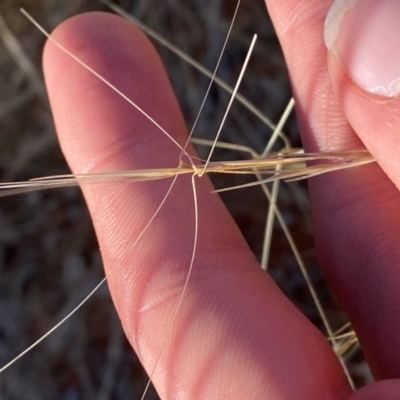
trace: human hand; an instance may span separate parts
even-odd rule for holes
[[[153,221],[151,238],[145,235],[134,249],[130,245],[150,220],[169,187],[168,182],[126,184],[106,190],[100,185],[88,185],[83,188],[96,227],[110,289],[127,336],[147,369],[151,371],[167,334],[167,341],[152,379],[162,398],[216,398],[327,399],[331,398],[376,399],[394,398],[400,390],[395,380],[375,384],[352,394],[336,357],[325,339],[282,294],[270,278],[261,270],[204,176],[198,182],[200,224],[195,266],[181,307],[171,331],[171,319],[185,280],[193,246],[194,217],[190,182],[183,177],[176,182],[174,201],[168,200],[161,215]],[[321,261],[330,282],[350,317],[377,378],[397,378],[399,369],[397,303],[400,284],[396,266],[399,256],[395,242],[400,217],[396,209],[399,192],[378,166],[370,166],[313,179],[310,183],[316,239]],[[330,57],[331,78],[328,73],[327,52],[323,42],[323,23],[331,1],[270,0],[268,7],[281,41],[290,70],[304,145],[308,151],[359,147],[361,143],[354,129],[395,184],[399,185],[395,161],[398,100],[383,101],[359,89]],[[107,171],[176,166],[180,151],[141,115],[134,113],[131,106],[67,56],[49,44],[46,49],[44,63],[49,94],[62,147],[72,169],[77,172]],[[55,31],[55,37],[143,108],[151,111],[151,115],[183,145],[186,130],[177,104],[157,56],[142,34],[128,23],[114,16],[101,14],[86,14],[70,20]],[[379,142],[373,139],[378,126],[380,131]]]

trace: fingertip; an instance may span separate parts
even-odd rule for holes
[[[398,40],[400,33],[398,26],[398,17],[400,6],[398,0],[383,0],[379,2],[372,0],[359,1],[355,0],[348,1],[336,0],[333,4],[328,14],[325,25],[325,42],[330,52],[338,59],[353,81],[359,86],[368,92],[390,98],[396,97],[400,92],[400,73],[398,49]]]
[[[365,147],[366,146],[380,166],[398,188],[400,188],[400,170],[398,164],[398,155],[400,151],[400,144],[398,140],[398,134],[400,126],[399,118],[400,112],[400,97],[390,98],[375,93],[371,93],[362,88],[355,82],[351,78],[338,60],[332,54],[328,58],[328,62],[332,85],[339,103],[351,126]]]
[[[138,166],[150,158],[148,142],[153,141],[163,147],[165,158],[171,153],[175,164],[177,149],[159,129],[118,94],[70,55],[75,56],[155,119],[168,131],[173,130],[178,139],[184,141],[186,129],[168,79],[158,55],[146,37],[134,25],[119,17],[105,13],[96,12],[78,15],[64,22],[50,36],[71,53],[67,54],[49,40],[46,44],[43,59],[45,78],[61,146],[73,171],[78,172],[88,172],[94,170],[123,168],[123,158],[130,157],[133,146],[141,148],[143,157],[138,161]],[[110,158],[110,153],[115,155]]]

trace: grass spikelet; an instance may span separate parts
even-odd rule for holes
[[[204,170],[204,164],[192,165],[181,162],[179,166],[175,168],[147,169],[143,170],[104,172],[88,174],[71,174],[34,178],[28,181],[18,182],[5,182],[0,184],[0,197],[38,190],[75,186],[81,183],[98,183],[104,181],[110,181],[116,183],[123,181],[131,182],[148,181],[166,179],[186,174],[200,175],[204,172],[208,174],[227,174],[250,175],[259,174],[263,177],[253,183],[216,190],[216,192],[220,192],[247,187],[280,180],[292,181],[306,179],[323,174],[350,168],[358,167],[375,161],[368,151],[364,149],[333,152],[303,153],[301,149],[293,149],[289,151],[272,154],[266,157],[249,160],[210,162]],[[321,162],[315,165],[305,165],[310,162]]]

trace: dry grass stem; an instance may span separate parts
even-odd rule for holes
[[[191,165],[181,162],[179,166],[175,168],[147,169],[139,170],[93,173],[89,174],[70,174],[37,178],[21,182],[6,182],[0,184],[0,197],[36,190],[75,186],[81,183],[105,181],[121,182],[121,180],[133,182],[138,181],[147,181],[165,179],[186,174],[200,175],[204,173],[237,174],[251,175],[258,174],[262,176],[261,180],[251,183],[230,188],[218,189],[217,193],[233,189],[247,187],[280,180],[296,180],[305,179],[330,172],[364,165],[375,161],[368,151],[364,149],[332,152],[310,153],[301,153],[301,149],[291,149],[289,155],[283,152],[272,154],[266,157],[249,160],[210,162],[205,170],[203,164],[197,165]],[[324,163],[313,165],[306,165],[307,162],[318,162]]]

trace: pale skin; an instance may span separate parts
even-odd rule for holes
[[[366,145],[379,164],[313,178],[309,183],[317,251],[327,279],[350,318],[377,382],[352,393],[337,359],[324,336],[311,325],[283,295],[270,278],[260,270],[253,256],[205,177],[197,180],[200,219],[198,248],[192,276],[172,331],[168,328],[186,276],[193,245],[193,199],[189,178],[178,179],[175,188],[177,193],[153,222],[151,234],[143,237],[138,248],[130,249],[130,245],[151,217],[168,189],[169,182],[123,184],[110,190],[103,186],[89,185],[83,187],[98,236],[109,286],[126,334],[147,369],[151,372],[167,332],[169,336],[152,379],[162,399],[223,399],[391,399],[400,398],[400,283],[398,233],[400,222],[400,177],[398,165],[400,120],[400,100],[382,101],[359,89],[327,52],[323,40],[323,23],[331,0],[268,0],[267,6],[283,48],[290,73],[304,148],[308,151],[351,149]],[[180,150],[126,102],[57,48],[48,43],[44,56],[45,76],[60,142],[72,170],[78,173],[176,166]],[[78,16],[62,24],[53,34],[55,38],[146,110],[183,145],[187,134],[178,106],[157,55],[145,37],[130,24],[115,16],[97,13]]]

